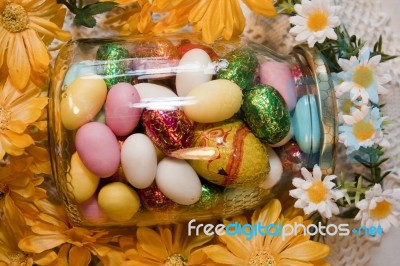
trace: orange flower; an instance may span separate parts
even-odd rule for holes
[[[137,230],[137,242],[132,238],[124,237],[120,239],[120,245],[124,252],[127,260],[122,265],[127,266],[133,265],[138,266],[164,265],[166,266],[179,265],[205,265],[206,258],[203,253],[199,252],[204,244],[210,241],[214,237],[203,234],[196,236],[188,236],[186,227],[185,229],[182,224],[174,224],[176,225],[164,226],[158,226],[156,230],[146,227],[139,227]]]
[[[42,1],[30,0],[23,1],[19,0],[0,0],[0,70],[4,67],[8,68],[9,75],[14,86],[21,91],[27,86],[30,78],[38,85],[41,86],[48,76],[48,70],[50,59],[46,46],[54,37],[64,41],[70,39],[70,34],[60,29],[58,25],[60,25],[65,14],[65,9],[61,9],[61,5],[58,5],[55,0],[46,0]]]
[[[27,223],[32,223],[36,218],[40,211],[35,204],[36,201],[46,198],[46,191],[38,186],[43,183],[43,177],[36,177],[29,169],[33,159],[21,158],[20,158],[15,158],[12,164],[7,162],[0,169],[0,208],[4,213],[5,219],[9,219],[13,221],[15,215],[13,211],[13,206],[18,209],[20,213],[22,213]]]
[[[138,9],[125,8],[125,12],[106,22],[111,23],[119,22],[112,26],[125,35],[149,32],[160,33],[168,33],[181,30],[185,25],[191,25],[195,31],[201,31],[203,40],[209,44],[221,36],[225,39],[228,40],[242,33],[245,25],[245,19],[238,0],[201,0],[197,1],[189,0],[178,0],[174,1],[164,0],[158,0],[150,1],[146,0],[132,1],[124,1],[124,4],[138,2],[139,4]],[[277,13],[271,0],[264,1],[250,0],[243,1],[253,12],[266,17],[275,17]],[[158,17],[150,12],[166,13]]]
[[[38,215],[36,223],[31,228],[33,233],[23,238],[19,243],[19,248],[25,252],[37,254],[59,247],[58,257],[69,265],[89,265],[91,260],[92,254],[96,256],[102,261],[104,265],[121,265],[124,257],[123,253],[117,248],[109,243],[111,239],[105,237],[109,233],[104,230],[91,230],[84,228],[70,226],[64,214],[54,211],[50,213],[43,212]],[[51,209],[47,205],[46,210]]]
[[[10,266],[18,265],[22,265],[29,266],[34,264],[37,265],[56,266],[58,257],[56,253],[50,250],[37,254],[33,254],[27,253],[19,249],[18,244],[19,240],[23,238],[25,232],[29,231],[29,228],[25,222],[20,211],[11,202],[7,205],[9,209],[8,212],[12,214],[12,219],[5,219],[0,225],[0,265],[12,265]]]
[[[16,156],[22,155],[27,147],[35,143],[30,135],[26,133],[26,129],[30,126],[36,126],[43,113],[43,110],[47,104],[47,97],[40,97],[40,89],[32,83],[29,83],[24,93],[17,91],[15,87],[12,84],[10,79],[5,80],[7,81],[0,82],[0,159],[2,159],[6,153]],[[0,43],[1,46],[4,43]]]
[[[317,260],[320,266],[321,260],[329,254],[329,248],[327,245],[309,240],[309,235],[303,235],[303,231],[298,231],[296,235],[287,236],[285,240],[280,236],[276,236],[256,234],[249,239],[247,235],[243,234],[237,235],[230,235],[226,234],[218,237],[222,244],[207,246],[201,250],[212,260],[219,265],[289,265],[293,266],[308,265],[313,265]],[[261,210],[259,209],[254,212],[250,222],[254,226],[259,224],[264,225],[274,224],[277,227],[281,222],[283,227],[288,224],[295,225],[295,223],[307,225],[311,221],[305,221],[300,215],[290,220],[281,215],[281,203],[277,200],[272,200]],[[239,224],[248,224],[248,220],[241,216],[225,222],[231,224],[236,222]]]

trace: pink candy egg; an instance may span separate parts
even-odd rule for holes
[[[75,146],[80,158],[86,167],[97,176],[102,177],[108,177],[114,174],[117,170],[120,164],[120,150],[118,140],[109,127],[99,122],[90,122],[79,128],[76,134],[75,142]]]
[[[132,108],[130,105],[134,103],[138,103],[140,101],[140,97],[138,92],[134,86],[128,83],[118,83],[111,88],[107,96],[105,107],[105,111],[106,123],[117,136],[125,136],[132,132],[138,124],[142,110],[139,108]]]
[[[290,111],[294,109],[296,105],[297,95],[296,89],[293,76],[290,67],[286,64],[272,61],[268,61],[260,65],[260,79],[261,83],[270,85],[276,89],[282,96],[287,104]]]
[[[78,207],[84,218],[89,221],[93,223],[99,223],[104,222],[108,219],[106,215],[104,213],[99,207],[96,196],[92,196],[91,198],[84,202],[78,205]]]

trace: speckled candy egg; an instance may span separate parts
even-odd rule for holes
[[[290,132],[291,123],[289,111],[285,102],[281,95],[271,86],[260,84],[244,92],[242,108],[242,112],[246,122],[256,137],[266,141],[270,144],[276,144],[285,138]]]
[[[306,166],[306,159],[307,159],[306,155],[302,152],[300,148],[296,142],[292,140],[283,146],[282,146],[275,150],[280,159],[282,164],[283,170],[288,172],[293,173],[296,175],[301,176],[300,171],[301,168]]]
[[[195,146],[202,147],[217,147],[219,155],[216,159],[210,160],[191,160],[190,163],[197,173],[202,177],[213,183],[224,186],[233,185],[258,186],[269,171],[268,160],[268,155],[265,147],[251,132],[241,120],[235,119],[213,124],[198,124],[195,129]]]

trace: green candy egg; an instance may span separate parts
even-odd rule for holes
[[[218,149],[218,157],[208,160],[191,160],[190,163],[196,173],[205,179],[215,184],[223,186],[239,186],[256,187],[265,179],[265,175],[269,172],[268,155],[266,148],[250,131],[242,121],[238,119],[233,119],[222,122],[209,124],[197,124],[195,128],[195,141],[194,145],[197,147],[210,147]]]
[[[219,69],[217,73],[217,79],[226,79],[231,81],[235,83],[243,90],[249,89],[253,86],[257,70],[259,64],[257,58],[255,54],[251,49],[247,48],[238,48],[228,54],[226,59],[228,63],[228,67]]]
[[[266,141],[270,144],[276,144],[289,134],[291,125],[289,110],[283,98],[278,91],[269,85],[259,84],[244,92],[242,107],[242,112],[245,121],[255,136],[262,140]]]
[[[132,78],[128,75],[124,74],[130,70],[130,61],[125,59],[130,57],[128,52],[122,45],[115,43],[108,43],[99,47],[98,51],[97,49],[96,59],[104,62],[98,62],[99,64],[97,71],[98,74],[108,76],[104,79],[108,88],[116,84],[121,82],[125,82],[130,83]]]

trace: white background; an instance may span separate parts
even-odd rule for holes
[[[371,261],[365,266],[400,266],[400,227],[392,228],[389,233],[383,236],[382,241],[379,245],[371,250]],[[400,37],[400,0],[381,0],[382,4],[382,11],[391,16],[390,22],[394,30]]]

